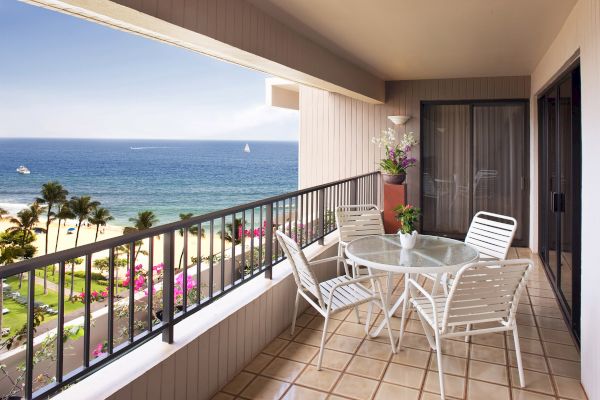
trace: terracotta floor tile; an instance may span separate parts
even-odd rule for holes
[[[455,340],[442,340],[442,354],[446,355],[450,355],[460,357],[467,358],[469,353],[469,344],[464,342],[463,340],[459,341]]]
[[[361,339],[340,335],[335,334],[326,342],[325,348],[339,351],[349,353],[354,353],[357,349],[361,343]]]
[[[471,343],[475,344],[479,344],[483,345],[496,347],[503,348],[505,347],[505,340],[503,334],[495,334],[484,334],[471,336]]]
[[[316,330],[322,331],[323,330],[324,322],[324,318],[322,317],[317,317],[312,320],[306,327]],[[342,322],[341,320],[338,320],[331,318],[328,323],[327,331],[331,333],[335,331],[339,326]]]
[[[575,379],[580,380],[581,378],[580,363],[561,359],[552,358],[548,358],[548,362],[550,366],[550,370],[553,375],[557,375]]]
[[[305,328],[295,336],[293,340],[297,342],[314,346],[320,346],[321,341],[322,337],[322,331],[314,330],[309,328]],[[333,334],[328,333],[326,338],[328,338]]]
[[[415,389],[394,385],[389,383],[383,382],[380,386],[373,400],[419,400],[419,391]]]
[[[325,400],[327,397],[327,393],[318,391],[300,386],[296,385],[292,385],[286,393],[282,398],[282,400],[304,400],[308,399],[315,400]]]
[[[308,366],[302,373],[296,381],[298,384],[319,390],[328,392],[331,391],[341,374],[340,372],[323,368],[319,372],[316,368],[316,366]]]
[[[270,355],[266,354],[260,353],[244,368],[247,371],[254,373],[259,373],[265,366],[269,364],[274,357]]]
[[[550,357],[559,358],[574,361],[579,361],[580,357],[579,353],[576,347],[572,346],[555,343],[545,342],[544,347],[546,351],[547,356]]]
[[[405,347],[392,356],[391,362],[393,362],[407,365],[422,368],[427,368],[428,362],[430,356],[430,352],[423,351],[407,347]]]
[[[460,398],[464,397],[465,378],[455,376],[451,375],[444,375],[445,383],[445,395]],[[439,380],[438,373],[433,371],[428,371],[426,377],[424,388],[426,391],[439,394],[440,393],[439,386]]]
[[[214,396],[213,396],[211,400],[232,400],[236,397],[235,396],[225,393],[219,392],[221,393],[218,393]]]
[[[394,363],[390,363],[383,378],[383,381],[404,386],[420,389],[425,375],[426,371],[422,369]]]
[[[373,396],[378,385],[378,381],[347,374],[344,374],[334,389],[333,393],[348,397],[352,399],[361,400],[369,399]]]
[[[572,338],[569,332],[549,329],[540,328],[540,332],[542,341],[547,342],[552,342],[567,345],[573,345],[574,343]]]
[[[520,338],[520,343],[521,351],[525,353],[529,353],[533,354],[542,355],[544,354],[542,346],[542,342],[538,340],[529,339],[525,338]],[[507,342],[508,344],[508,349],[513,350],[515,349],[514,342],[512,335]]]
[[[587,399],[585,393],[581,385],[579,380],[564,377],[556,376],[555,375],[554,379],[556,383],[559,396],[568,398],[570,399],[583,400]]]
[[[405,332],[402,341],[402,347],[409,347],[421,350],[428,351],[430,348],[429,342],[427,340],[426,336],[409,332]]]
[[[378,359],[386,361],[390,359],[393,353],[392,352],[391,343],[381,343],[373,341],[364,341],[360,346],[356,354],[364,356]]]
[[[471,347],[471,351],[470,356],[472,359],[494,363],[502,364],[506,364],[505,350],[498,348],[473,344]]]
[[[467,388],[467,396],[469,400],[505,400],[510,398],[509,389],[508,387],[480,381],[474,380],[469,380]]]
[[[263,349],[263,353],[264,353],[275,356],[276,355],[287,345],[291,342],[278,338],[276,338]]]
[[[521,355],[523,363],[523,368],[533,370],[538,372],[547,373],[549,372],[546,360],[543,356],[532,354],[522,352]],[[509,351],[509,364],[513,367],[517,367],[516,355],[515,351]]]
[[[518,389],[514,389],[513,387],[512,392],[513,400],[553,400],[556,398],[550,396],[532,392],[526,390]]]
[[[281,381],[260,376],[251,382],[241,394],[245,398],[253,400],[268,400],[279,399],[284,393],[290,385],[289,383]]]
[[[358,338],[362,338],[366,336],[365,330],[365,326],[360,324],[344,321],[338,328],[336,331],[337,334],[341,334],[343,335],[350,336]]]
[[[533,391],[554,395],[554,391],[552,383],[549,374],[545,374],[528,370],[524,370],[525,382],[525,387],[523,388],[520,386],[520,382],[517,368],[510,367],[511,381],[511,385],[516,388],[520,389],[524,389]]]
[[[469,378],[471,378],[497,384],[508,385],[508,374],[507,367],[501,365],[483,362],[474,360],[470,360],[469,367]]]
[[[558,330],[563,331],[568,331],[568,329],[564,321],[561,319],[538,316],[537,319],[537,325],[541,328]]]
[[[387,365],[386,361],[376,360],[376,359],[358,356],[355,356],[351,361],[346,369],[346,372],[377,380],[380,380]]]
[[[275,358],[267,367],[262,370],[261,375],[267,376],[273,378],[289,382],[292,382],[300,373],[304,368],[306,364],[282,358]]]
[[[288,346],[283,349],[279,354],[280,357],[286,358],[304,363],[308,363],[318,352],[320,348],[316,347],[294,342],[290,342]]]
[[[222,389],[222,391],[231,394],[236,395],[240,393],[252,379],[254,379],[255,375],[247,372],[242,371]]]
[[[467,366],[467,360],[463,358],[446,355],[442,353],[442,357],[443,367],[444,373],[454,374],[452,375],[466,376]],[[429,369],[434,371],[438,371],[437,364],[437,355],[433,353],[430,359]]]
[[[324,349],[323,359],[322,363],[322,367],[325,368],[341,371],[347,366],[352,357],[351,354],[328,349]],[[317,365],[318,359],[318,352],[311,361],[311,365]]]

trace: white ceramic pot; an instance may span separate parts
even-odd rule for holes
[[[416,244],[418,233],[415,229],[412,233],[408,234],[402,233],[399,232],[398,234],[400,237],[401,245],[403,249],[413,249]]]

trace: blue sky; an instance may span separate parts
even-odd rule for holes
[[[111,138],[271,140],[298,140],[298,112],[265,106],[265,74],[179,48],[109,28],[87,21],[12,0],[0,0],[0,137],[68,137]]]

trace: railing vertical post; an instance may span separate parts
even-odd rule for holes
[[[167,328],[162,332],[162,341],[170,344],[173,343],[174,329],[173,330],[174,310],[175,306],[174,301],[174,266],[175,262],[174,243],[174,232],[172,231],[164,234],[164,259],[163,280],[162,284],[163,288],[163,323],[167,324]]]
[[[381,210],[383,207],[380,194],[379,184],[381,177],[380,173],[375,173],[372,180],[373,184],[372,191],[373,189],[373,196],[374,200],[373,203],[376,204]]]
[[[318,194],[318,216],[319,220],[318,229],[318,235],[319,237],[318,242],[320,245],[324,245],[325,227],[325,189],[319,189]]]
[[[266,213],[265,250],[265,259],[266,265],[265,278],[272,279],[273,252],[273,207],[272,203],[266,204]]]
[[[28,291],[27,314],[27,333],[25,369],[26,372],[24,393],[26,399],[31,399],[33,391],[33,380],[34,358],[34,331],[36,328],[34,325],[34,315],[35,311],[34,307],[35,301],[35,268],[28,271]]]
[[[355,178],[350,181],[350,204],[355,205],[358,203],[358,190],[357,179]]]

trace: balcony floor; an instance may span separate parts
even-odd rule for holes
[[[430,349],[420,323],[411,311],[401,352],[392,356],[385,331],[373,340],[364,335],[364,326],[357,324],[354,311],[337,314],[330,323],[330,335],[327,340],[322,371],[317,371],[315,365],[324,320],[310,307],[298,320],[295,335],[291,336],[288,329],[272,342],[213,399],[407,399],[439,399],[437,370],[434,352]],[[512,248],[510,258],[533,257],[537,264],[527,284],[527,295],[521,298],[518,317],[519,330],[527,388],[521,389],[519,384],[513,342],[509,334],[486,334],[472,337],[471,344],[460,340],[446,340],[443,346],[445,363],[446,397],[451,399],[522,400],[587,399],[579,381],[580,375],[579,353],[567,329],[538,257],[527,249]],[[403,286],[398,279],[393,293],[397,298]],[[399,329],[399,318],[393,318],[392,327]],[[361,311],[361,322],[366,313]]]

